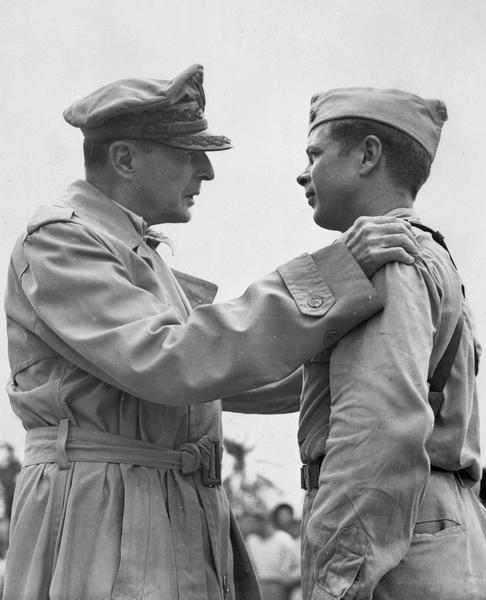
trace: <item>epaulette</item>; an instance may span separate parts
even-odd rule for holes
[[[75,212],[72,208],[59,206],[41,206],[36,212],[27,225],[27,235],[29,235],[44,225],[56,222],[70,222]]]

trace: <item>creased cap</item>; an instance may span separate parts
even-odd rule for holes
[[[207,128],[208,124],[204,114],[205,100],[203,85],[203,66],[196,64],[186,69],[172,80],[142,79],[123,79],[107,85],[95,91],[86,97],[74,103],[62,113],[65,120],[73,126],[81,129],[85,138],[97,140],[135,139],[150,139],[159,141],[170,146],[205,151],[224,150],[232,147],[231,142],[227,137],[210,132]]]
[[[416,95],[396,89],[382,89],[352,87],[333,89],[323,93],[318,93],[312,96],[309,123],[309,133],[319,125],[323,123],[339,119],[352,118],[370,119],[393,127],[409,135],[424,147],[430,156],[434,158],[440,138],[443,123],[448,119],[447,108],[443,101],[435,99],[424,99]]]

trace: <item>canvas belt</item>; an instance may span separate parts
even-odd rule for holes
[[[210,487],[221,485],[221,446],[219,441],[205,436],[194,443],[187,442],[176,449],[167,449],[152,443],[105,432],[92,430],[71,425],[67,419],[63,419],[58,426],[52,426],[37,428],[27,431],[26,440],[24,466],[46,463],[57,463],[59,470],[69,469],[72,462],[103,462],[123,464],[178,471],[187,476],[201,469],[203,484]]]
[[[308,462],[302,465],[301,470],[301,488],[305,490],[313,489],[317,489],[319,486],[319,478],[321,466],[324,459],[322,456],[321,458],[314,460]]]
[[[319,489],[319,476],[321,471],[321,467],[324,457],[322,457],[304,464],[300,469],[300,487],[304,490],[315,490]],[[460,471],[450,471],[434,465],[430,465],[430,470],[440,473],[448,473],[454,476],[463,487],[469,487],[472,485],[468,482],[468,478]]]
[[[315,489],[319,489],[319,479],[321,466],[324,459],[324,456],[318,459],[310,461],[302,465],[301,470],[301,488],[305,490]],[[430,469],[431,471],[447,473],[454,475],[462,486],[466,485],[464,476],[460,471],[450,471],[431,464]]]

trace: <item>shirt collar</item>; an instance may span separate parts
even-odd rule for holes
[[[144,219],[139,215],[115,201],[116,200],[111,200],[121,211],[125,213],[128,218],[132,223],[137,232],[142,236],[144,236],[148,228],[148,225]]]
[[[388,216],[400,218],[404,218],[409,220],[420,221],[419,217],[413,208],[409,207],[399,207],[386,212],[385,215]]]

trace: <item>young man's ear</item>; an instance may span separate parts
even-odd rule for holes
[[[133,176],[134,166],[134,160],[137,148],[136,148],[135,144],[129,141],[114,141],[109,148],[109,158],[113,169],[119,176],[125,179],[129,179]]]
[[[382,145],[380,139],[373,135],[369,135],[362,141],[362,148],[360,170],[361,175],[365,176],[371,173],[379,163],[382,157]]]

